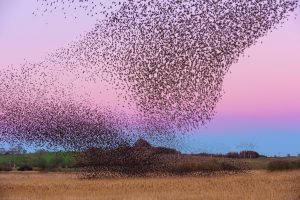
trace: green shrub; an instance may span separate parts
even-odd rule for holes
[[[36,167],[40,168],[41,170],[45,170],[47,167],[47,161],[45,157],[41,154],[39,155],[37,155],[32,162],[33,162],[33,166]]]
[[[65,167],[65,160],[63,156],[58,154],[54,155],[50,160],[48,166],[51,169]]]

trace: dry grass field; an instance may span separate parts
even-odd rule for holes
[[[78,179],[75,174],[26,172],[20,172],[0,173],[0,199],[14,200],[19,199],[33,200],[50,199],[60,200],[61,199],[78,199],[129,200],[172,200],[176,199],[181,200],[185,199],[196,200],[288,200],[300,200],[300,170],[295,171],[277,172],[254,171],[244,174],[229,175],[208,177],[183,177],[137,178],[104,179],[90,180],[86,180]]]

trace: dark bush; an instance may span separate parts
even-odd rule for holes
[[[174,166],[170,168],[170,172],[177,174],[184,174],[196,172],[209,172],[228,171],[237,171],[242,169],[236,166],[232,163],[222,161],[218,161],[214,160],[213,161],[205,162],[196,162],[198,163],[192,162],[187,162],[175,165]]]
[[[80,154],[76,157],[78,162],[76,167],[84,167],[93,171],[91,173],[95,173],[93,169],[101,170],[106,170],[128,174],[141,174],[149,172],[154,170],[158,163],[158,158],[157,154],[153,151],[147,148],[139,148],[127,146],[123,146],[113,149],[102,149],[92,148],[87,151]]]
[[[0,164],[0,171],[12,171],[12,167],[10,165],[6,164]]]
[[[18,170],[19,171],[32,171],[32,167],[28,165],[23,165],[19,167]]]
[[[181,153],[177,151],[177,150],[169,148],[163,147],[156,147],[155,149],[155,153],[158,154],[179,154]]]
[[[241,170],[241,168],[231,163],[225,162],[221,162],[220,165],[222,170],[225,171],[232,171]]]
[[[196,172],[207,171],[208,169],[208,167],[200,163],[180,163],[182,164],[178,164],[172,167],[170,167],[169,171],[172,173],[182,175],[180,174],[184,174]]]
[[[294,169],[294,167],[292,163],[288,161],[278,160],[276,161],[272,161],[267,165],[267,169],[270,171],[276,171],[289,170]]]
[[[295,169],[300,169],[300,160],[296,160],[298,161],[292,161],[292,165],[293,165]]]
[[[173,167],[170,169],[172,173],[177,174],[186,174],[196,172],[210,172],[221,171],[221,169],[218,163],[214,162],[197,163],[191,162],[187,162],[189,163],[184,163],[178,164]]]

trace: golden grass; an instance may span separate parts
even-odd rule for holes
[[[13,199],[44,200],[53,199],[57,200],[64,199],[78,199],[129,200],[182,200],[186,199],[193,200],[272,200],[300,200],[300,171],[277,172],[253,171],[251,173],[226,176],[204,177],[178,177],[156,178],[128,178],[112,179],[82,180],[77,178],[75,174],[51,173],[39,173],[35,172],[29,173],[19,173],[15,172],[7,173],[0,173],[0,199],[12,200]]]

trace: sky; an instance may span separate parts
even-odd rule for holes
[[[246,148],[255,150],[262,154],[269,155],[284,155],[288,154],[296,155],[300,153],[300,99],[300,10],[299,7],[296,11],[298,18],[292,15],[288,21],[264,37],[260,39],[258,43],[247,50],[244,56],[230,68],[230,72],[226,77],[224,83],[224,94],[216,108],[216,114],[212,121],[202,128],[186,135],[180,148],[183,152],[198,152],[202,151],[220,153],[231,151],[236,151]],[[0,69],[20,65],[26,60],[34,62],[41,60],[49,53],[74,41],[92,28],[97,20],[83,14],[76,19],[72,18],[65,18],[58,13],[35,17],[32,13],[37,5],[35,0],[0,0]]]

